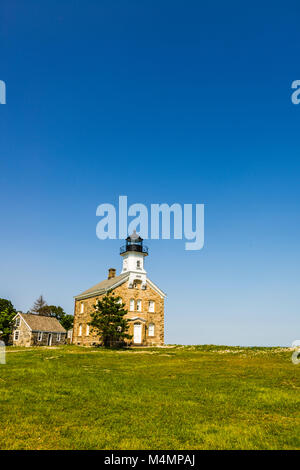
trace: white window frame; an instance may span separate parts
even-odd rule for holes
[[[18,317],[16,318],[15,327],[19,327],[21,322],[21,321],[20,317]]]
[[[14,341],[18,341],[20,336],[20,331],[19,330],[15,330],[14,333]],[[16,339],[16,333],[18,337]]]
[[[148,307],[148,311],[154,313],[155,311],[155,302],[151,300],[150,299]]]
[[[154,337],[155,335],[155,325],[154,323],[150,323],[148,329],[148,336],[150,337]]]
[[[80,313],[84,313],[84,302],[81,302],[80,309]]]
[[[61,333],[57,333],[57,342],[60,342],[61,340]]]
[[[137,311],[140,312],[142,311],[142,303],[141,299],[138,299],[137,302]]]
[[[89,336],[90,330],[90,326],[88,323],[86,326],[86,336]]]
[[[129,309],[130,311],[134,311],[135,309],[135,301],[134,299],[130,299],[130,304]]]
[[[37,339],[38,341],[42,341],[43,336],[43,332],[42,331],[38,331],[38,335]]]
[[[80,324],[79,327],[78,336],[80,336],[81,338],[82,334],[82,324]]]
[[[141,265],[141,261],[139,260],[137,260],[136,264],[136,268],[140,270],[142,269]]]

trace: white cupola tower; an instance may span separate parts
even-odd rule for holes
[[[128,272],[130,273],[128,284],[128,288],[134,288],[134,281],[140,281],[142,289],[146,289],[146,272],[144,268],[144,259],[148,254],[148,248],[145,246],[143,246],[143,239],[134,231],[131,236],[128,236],[126,240],[126,245],[122,246],[120,250],[120,254],[123,259],[123,265],[121,274]]]

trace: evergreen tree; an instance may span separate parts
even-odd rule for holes
[[[129,328],[129,321],[123,317],[128,313],[125,308],[125,304],[121,302],[120,297],[116,297],[110,290],[106,295],[101,298],[94,307],[94,312],[92,312],[90,324],[93,330],[97,333],[105,347],[115,347],[124,345],[124,340],[133,338],[127,332]]]
[[[31,310],[32,314],[33,313],[39,314],[42,308],[46,306],[47,306],[47,304],[45,300],[41,294],[40,297],[35,301],[33,306]]]

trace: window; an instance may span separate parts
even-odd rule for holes
[[[15,326],[18,327],[20,326],[20,317],[17,317],[16,319]]]
[[[14,341],[17,341],[19,338],[19,331],[15,331],[14,334]]]
[[[84,304],[85,303],[81,302],[80,313],[84,313]]]
[[[135,307],[134,303],[134,299],[130,299],[130,311],[134,311],[134,307]]]
[[[149,312],[154,312],[155,310],[155,302],[153,301],[149,301]]]
[[[42,341],[43,333],[39,331],[38,334],[38,339],[37,337],[38,341]]]
[[[148,332],[148,336],[154,336],[154,332],[155,328],[153,323],[150,323],[149,326]]]
[[[57,336],[57,342],[60,342],[61,338],[61,333],[58,333]]]
[[[141,300],[137,300],[137,311],[140,312],[142,311],[142,304]]]
[[[86,336],[89,336],[90,329],[90,325],[88,323],[86,326]]]
[[[120,304],[124,303],[123,302],[121,297],[119,297],[117,302]]]
[[[141,269],[141,263],[139,259],[137,262],[137,269]]]
[[[80,324],[79,327],[79,331],[78,336],[82,336],[82,324]]]

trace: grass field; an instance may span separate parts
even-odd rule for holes
[[[211,346],[183,347],[114,351],[65,346],[58,348],[37,348],[27,349],[7,348],[7,365],[0,365],[0,449],[207,449],[300,449],[300,367],[291,363],[291,351],[275,348],[235,348]]]

